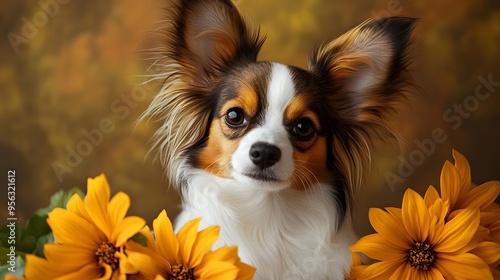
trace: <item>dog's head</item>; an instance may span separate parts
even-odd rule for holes
[[[259,32],[248,27],[230,0],[192,0],[177,2],[169,12],[164,34],[165,44],[155,65],[161,65],[161,73],[156,77],[165,78],[164,86],[145,114],[164,122],[156,134],[155,145],[172,178],[186,167],[200,169],[221,177],[230,178],[246,184],[271,191],[287,188],[306,190],[320,183],[331,184],[346,204],[353,189],[358,188],[371,156],[371,147],[374,140],[394,136],[385,120],[397,101],[403,97],[402,89],[408,81],[408,61],[407,50],[414,19],[397,17],[370,20],[311,52],[308,70],[272,62],[258,61],[257,56],[264,39],[259,38]]]

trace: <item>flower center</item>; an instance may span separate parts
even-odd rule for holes
[[[119,264],[119,260],[115,257],[115,252],[119,251],[118,250],[112,243],[108,242],[102,242],[99,246],[95,254],[97,256],[98,264],[100,265],[105,264],[109,265],[114,271],[118,266]]]
[[[168,280],[197,280],[194,276],[194,268],[190,269],[187,267],[183,265],[172,265],[171,268],[171,272],[168,276]]]
[[[435,252],[432,247],[432,246],[424,242],[423,243],[419,242],[415,242],[412,248],[408,252],[408,260],[411,264],[411,266],[417,268],[418,270],[422,270],[427,271],[433,263],[435,259]]]

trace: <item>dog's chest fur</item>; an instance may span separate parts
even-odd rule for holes
[[[306,195],[298,191],[288,190],[272,193],[250,186],[243,186],[232,180],[223,179],[201,172],[196,172],[187,183],[183,211],[176,221],[177,228],[187,221],[202,216],[201,228],[211,225],[220,225],[220,236],[213,248],[217,248],[223,245],[238,246],[238,252],[243,262],[250,264],[257,269],[255,279],[344,279],[344,275],[348,274],[351,263],[351,253],[347,247],[355,241],[355,237],[347,220],[337,231],[337,213],[327,186],[319,186],[310,190]]]

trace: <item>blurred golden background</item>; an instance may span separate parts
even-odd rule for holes
[[[49,197],[58,190],[77,186],[85,190],[86,178],[106,173],[114,194],[119,191],[127,192],[132,200],[130,213],[144,217],[150,223],[163,208],[173,217],[179,212],[179,196],[168,188],[162,168],[152,155],[146,157],[149,147],[148,141],[158,124],[135,123],[155,93],[149,86],[138,86],[148,65],[138,51],[148,47],[147,31],[157,27],[156,22],[164,18],[167,2],[158,0],[83,1],[79,0],[41,0],[37,1],[5,1],[0,11],[0,26],[3,38],[0,42],[0,97],[0,119],[2,131],[0,138],[1,174],[7,179],[7,169],[15,169],[17,177],[17,214],[19,221],[25,221],[36,209],[49,205]],[[334,38],[370,17],[397,15],[412,16],[420,19],[415,32],[415,78],[421,87],[398,112],[397,125],[407,143],[402,155],[397,149],[384,150],[376,160],[369,180],[359,196],[354,225],[360,235],[372,231],[367,218],[369,207],[400,206],[403,192],[410,186],[421,193],[431,184],[438,186],[441,168],[445,160],[452,160],[451,151],[454,147],[468,158],[472,168],[472,179],[478,184],[500,178],[500,65],[500,2],[496,0],[465,1],[391,0],[362,1],[294,0],[234,0],[236,4],[248,20],[259,25],[268,38],[259,58],[305,67],[308,54],[314,45]],[[0,214],[6,216],[6,182],[0,196]]]

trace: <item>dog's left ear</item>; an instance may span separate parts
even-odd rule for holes
[[[409,82],[408,69],[409,60],[407,50],[410,44],[410,35],[416,20],[412,18],[396,17],[369,20],[327,44],[313,51],[309,60],[309,70],[316,76],[321,78],[330,89],[328,99],[341,121],[349,125],[361,125],[365,122],[378,122],[395,101],[402,97],[401,90]]]
[[[323,93],[323,99],[327,113],[334,124],[331,131],[325,132],[332,142],[328,164],[337,174],[338,185],[344,187],[342,192],[351,199],[354,192],[361,186],[369,167],[372,149],[377,139],[385,141],[389,138],[398,138],[396,133],[389,127],[387,119],[394,110],[397,103],[405,97],[405,87],[413,84],[408,70],[409,62],[408,49],[410,45],[410,35],[416,20],[412,18],[396,17],[391,17],[368,21],[312,52],[309,61],[309,70],[321,86]]]

